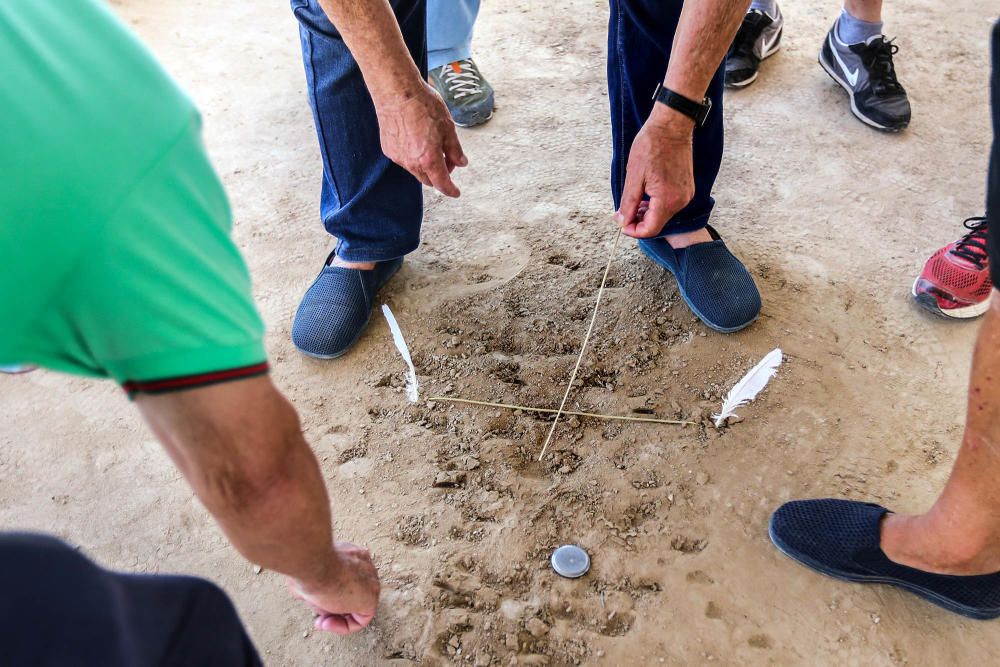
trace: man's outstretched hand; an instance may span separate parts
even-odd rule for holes
[[[649,118],[636,137],[630,150],[620,208],[614,216],[626,235],[637,238],[650,238],[659,235],[668,221],[690,201],[694,194],[692,144],[693,120],[657,102]],[[644,205],[644,195],[649,196],[648,207]]]
[[[376,109],[379,123],[382,149],[387,157],[411,173],[426,186],[433,187],[449,197],[458,197],[461,193],[449,175],[457,167],[463,167],[468,164],[457,135],[454,123],[444,102],[435,89],[423,81],[415,94],[409,97],[395,96],[383,102],[376,101]]]
[[[342,635],[353,633],[366,627],[374,618],[380,591],[378,573],[367,550],[347,542],[339,542],[334,545],[333,562],[330,567],[327,581],[307,584],[290,580],[289,587],[293,595],[307,603],[318,616],[314,624],[317,629]]]

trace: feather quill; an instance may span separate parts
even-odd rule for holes
[[[419,396],[419,388],[414,365],[407,345],[403,336],[400,328],[393,314],[388,305],[383,304],[382,310],[388,324],[396,347],[408,366],[406,386],[407,397],[410,402],[417,403]]]
[[[775,374],[783,359],[782,351],[779,347],[768,354],[736,384],[728,394],[723,402],[721,412],[712,416],[718,429],[729,416],[735,416],[735,410],[745,405],[754,399],[765,387]]]

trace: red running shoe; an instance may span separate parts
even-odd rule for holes
[[[922,308],[938,315],[950,318],[965,319],[974,318],[984,314],[989,305],[992,289],[987,247],[988,221],[984,216],[965,219],[964,226],[970,231],[958,241],[940,249],[928,260],[912,288],[913,297]]]

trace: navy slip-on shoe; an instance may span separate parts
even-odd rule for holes
[[[722,333],[731,333],[747,327],[757,319],[761,309],[761,298],[758,290],[746,267],[730,252],[719,235],[712,227],[707,226],[713,241],[696,244],[679,250],[673,249],[665,239],[639,239],[640,250],[652,260],[672,273],[677,281],[682,298],[697,317],[709,327]]]
[[[364,270],[326,265],[306,292],[297,310],[292,328],[292,342],[299,351],[309,356],[322,359],[332,359],[342,356],[358,341],[368,324],[377,293],[399,269],[403,262],[402,258],[377,263],[374,269]]]
[[[880,526],[882,518],[889,511],[880,505],[833,499],[790,501],[775,511],[770,520],[769,535],[775,546],[786,555],[808,567],[826,575],[851,582],[888,584],[900,587],[945,609],[970,618],[984,620],[1000,617],[1000,573],[972,576],[955,576],[930,573],[898,564],[890,560],[880,548]]]

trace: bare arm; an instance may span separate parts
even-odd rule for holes
[[[724,57],[750,4],[749,0],[685,0],[672,48],[670,62],[664,82],[665,86],[689,98],[699,100],[703,98],[713,77]]]
[[[301,433],[296,412],[266,378],[256,378],[189,391],[154,396],[140,395],[136,402],[142,414],[207,509],[215,518],[231,542],[248,560],[293,578],[295,592],[321,614],[320,626],[333,631],[350,631],[364,627],[374,614],[379,589],[377,574],[366,551],[345,543],[334,545],[328,495],[317,461]]]
[[[615,218],[628,235],[643,238],[653,237],[659,234],[669,219],[688,203],[694,194],[691,142],[694,120],[658,102],[635,140],[630,153],[621,204]],[[663,85],[693,100],[702,100],[749,6],[748,0],[685,0]],[[649,210],[639,214],[643,196],[649,194]]]
[[[409,54],[393,12],[387,0],[320,0],[320,4],[357,61],[376,108],[380,128],[382,148],[385,155],[411,173],[425,185],[436,188],[445,195],[456,197],[460,194],[450,175],[456,166],[466,166],[468,162],[463,152],[448,110],[436,92],[424,79]]]

